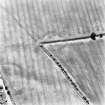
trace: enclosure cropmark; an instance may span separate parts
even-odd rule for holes
[[[101,19],[101,16],[103,16],[101,12],[102,12],[102,10],[101,11],[98,11],[98,8],[97,8],[97,2],[94,1],[94,2],[90,3],[90,5],[86,5],[87,4],[87,2],[80,1],[80,4],[78,8],[78,1],[75,2],[75,6],[73,5],[73,2],[71,3],[72,4],[71,7],[73,7],[74,9],[79,10],[77,11],[79,14],[78,14],[79,18],[76,18],[76,16],[73,17],[73,18],[75,18],[74,20],[76,21],[76,23],[74,22],[74,23],[72,27],[73,27],[73,30],[75,25],[77,26],[76,28],[77,28],[78,31],[79,27],[83,27],[86,26],[86,28],[87,30],[85,30],[85,28],[83,28],[83,30],[85,34],[85,31],[88,31],[89,30],[90,33],[90,29],[94,30],[93,24],[94,25],[94,22],[97,22],[97,18],[98,18],[99,21],[98,22],[100,23],[98,26],[104,29],[104,27],[103,27],[103,21],[101,20],[104,18]],[[44,52],[46,52],[47,55],[49,55],[53,61],[61,68],[62,72],[64,73],[68,80],[71,81],[71,84],[75,87],[75,89],[77,89],[78,91],[79,87],[76,84],[75,80],[73,80],[73,78],[68,73],[63,66],[62,66],[56,57],[53,55],[53,53],[51,54],[50,51],[46,49],[44,45],[46,44],[46,45],[48,44],[49,45],[49,44],[55,44],[55,43],[59,43],[60,42],[60,43],[64,43],[64,42],[78,42],[78,41],[86,39],[87,40],[88,39],[96,40],[96,39],[98,36],[101,38],[102,36],[104,36],[104,34],[100,34],[100,35],[98,34],[97,36],[95,33],[92,33],[91,36],[82,37],[82,38],[64,39],[64,40],[53,40],[53,41],[44,41],[40,43],[41,46],[40,45],[41,49],[43,49]],[[8,10],[6,10],[6,8],[3,8],[7,14],[8,13],[8,15],[11,15],[12,18],[12,17],[15,23],[17,23],[20,28],[23,29],[23,31],[25,31],[27,35],[28,34],[28,36],[30,36],[32,40],[33,39],[34,41],[35,42],[35,40],[37,40],[37,39],[35,39],[35,37],[33,36],[34,34],[33,32],[29,32],[26,30],[24,26],[22,26],[22,24],[17,20],[17,18],[13,15],[12,14],[9,14],[9,11]],[[89,22],[89,25],[88,25],[88,23],[83,24],[85,22],[82,18],[82,21],[81,21],[81,13],[83,14],[83,16],[85,17],[86,14],[88,16],[88,18],[86,18],[87,21],[86,22]],[[64,13],[65,11],[64,5],[62,5],[62,8],[63,8],[63,14],[64,14],[64,17],[66,17],[66,14]],[[29,9],[29,6],[27,6],[27,9],[28,11],[27,12],[28,12],[28,16],[30,11],[28,9]],[[69,15],[67,15],[68,17],[70,17],[70,19],[72,20],[72,16],[69,14]],[[15,5],[10,2],[12,6]],[[40,10],[38,10],[38,14],[40,12]],[[62,4],[65,3],[61,1]],[[84,10],[81,12],[81,9]],[[56,22],[57,22],[57,18],[56,18]],[[61,24],[63,28],[63,24]],[[59,3],[56,1],[56,3]],[[40,8],[37,8],[37,9],[40,9]],[[70,10],[70,8],[67,9]],[[85,99],[84,96],[83,99]],[[95,8],[96,10],[93,9]],[[79,7],[81,7],[80,9]],[[34,10],[34,8],[32,8]],[[34,15],[33,13],[32,15]],[[92,14],[94,14],[94,16]],[[41,16],[40,14],[39,16]],[[54,15],[56,17],[56,15]],[[30,20],[31,18],[29,18]],[[83,23],[82,21],[84,21]],[[13,9],[13,6],[12,9]],[[19,12],[19,9],[18,12]],[[12,13],[13,13],[13,10]],[[21,11],[20,11],[21,14]],[[91,27],[92,24],[92,27]],[[56,27],[59,28],[59,27]],[[48,35],[48,34],[45,34]],[[16,3],[18,3],[16,2]],[[33,2],[32,3],[33,4]],[[94,6],[94,5],[96,5]],[[50,8],[49,9],[50,10]],[[92,16],[92,18],[91,17]],[[96,18],[96,17],[98,17]],[[90,18],[88,19],[88,18]],[[80,19],[78,20],[78,19]],[[79,24],[79,23],[81,23]],[[57,25],[58,26],[58,24]],[[50,26],[48,25],[48,26]],[[81,25],[79,26],[79,25]],[[36,34],[38,34],[36,33]],[[39,4],[38,4],[39,5]],[[16,5],[17,6],[17,5]],[[59,7],[59,6],[58,6]],[[53,11],[54,12],[54,11]],[[91,14],[91,15],[90,14]],[[26,18],[26,17],[25,17]],[[66,18],[65,18],[66,19]],[[84,18],[85,19],[85,18]],[[30,22],[31,23],[31,22]],[[100,26],[101,25],[101,26]],[[88,27],[89,26],[89,27]],[[89,28],[89,29],[88,29]],[[35,44],[35,43],[34,43]],[[38,43],[39,44],[39,43]],[[70,79],[70,80],[69,80]]]

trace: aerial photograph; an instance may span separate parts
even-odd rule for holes
[[[105,105],[105,0],[0,0],[0,105]]]

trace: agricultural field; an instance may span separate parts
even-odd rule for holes
[[[44,52],[39,46],[40,42],[44,41],[48,41],[60,39],[66,39],[71,38],[82,37],[90,35],[92,32],[101,33],[105,32],[105,0],[88,0],[0,0],[0,71],[6,80],[9,88],[10,89],[17,104],[18,105],[87,105],[77,93],[73,87],[65,77],[58,66],[54,62],[51,58],[47,56]],[[94,40],[90,40],[85,42],[69,43],[66,42],[57,44],[50,44],[44,45],[59,61],[62,65],[67,71],[74,79],[79,87],[90,101],[90,105],[104,105],[105,101],[105,90],[104,92],[105,84],[105,53],[104,55],[105,49],[105,41],[104,36],[102,39]]]

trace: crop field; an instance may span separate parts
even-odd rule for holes
[[[56,64],[51,57],[47,56],[47,54],[40,48],[40,43],[44,41],[50,41],[55,40],[72,38],[89,36],[92,32],[101,33],[105,33],[105,0],[45,0],[0,0],[0,71],[4,77],[17,105],[87,105],[79,95],[72,85],[67,79],[60,69]],[[95,40],[81,41],[74,43],[66,42],[60,43],[56,43],[44,45],[44,47],[54,55],[54,56],[66,70],[68,74],[70,74],[76,82],[76,84],[89,100],[90,104],[89,105],[105,105],[105,90],[104,92],[105,84],[105,37]]]

